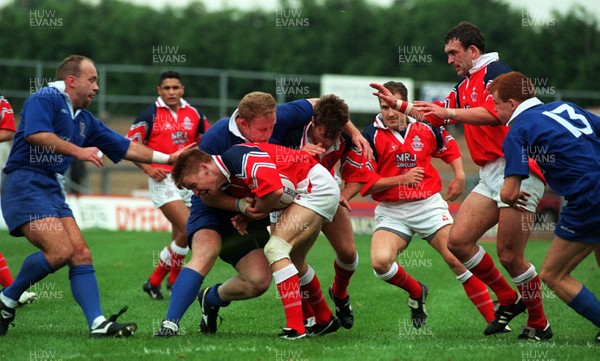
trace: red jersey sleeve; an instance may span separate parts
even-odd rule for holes
[[[372,186],[375,183],[382,177],[376,173],[376,163],[366,160],[363,155],[354,148],[346,154],[346,156],[341,167],[341,175],[343,180],[348,183],[360,183],[364,184],[360,194],[364,196]]]
[[[0,97],[0,129],[4,129],[14,131],[16,131],[14,120],[14,115],[12,107],[8,101],[2,97]]]
[[[245,162],[244,167],[246,175],[244,178],[252,193],[256,196],[260,198],[279,189],[283,188],[279,172],[271,158],[265,153],[260,152],[255,155],[250,153]]]

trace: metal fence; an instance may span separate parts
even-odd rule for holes
[[[205,84],[210,90],[198,96],[194,94],[185,97],[190,103],[199,106],[212,122],[229,115],[236,107],[241,96],[249,91],[260,90],[274,94],[278,104],[298,98],[320,97],[321,76],[312,75],[248,71],[225,69],[182,67],[168,67],[113,64],[97,64],[99,91],[89,110],[112,127],[124,133],[135,116],[147,105],[156,100],[155,85],[161,71],[173,70],[182,74],[188,95],[188,85]],[[59,63],[36,60],[0,59],[0,88],[0,92],[11,101],[17,116],[25,99],[30,95],[53,80],[55,70]],[[129,189],[111,186],[113,178],[121,176],[128,177],[142,174],[138,168],[130,164],[117,166],[110,164],[101,169],[86,167],[90,177],[81,185],[68,183],[69,189],[82,193],[130,193]],[[600,91],[560,90],[545,84],[536,84],[542,91],[541,98],[546,101],[559,100],[591,100],[600,104]],[[119,94],[119,90],[110,85],[118,78],[122,81],[122,77],[140,82],[139,94]],[[415,82],[417,100],[425,88],[432,85],[450,90],[453,83]],[[358,121],[358,125],[366,125],[372,119],[372,115],[362,115],[363,122]],[[474,186],[477,180],[477,174],[470,174],[468,182],[470,187]],[[451,174],[442,172],[443,179],[451,179]],[[297,85],[300,78],[303,86]],[[3,84],[11,84],[8,88]]]

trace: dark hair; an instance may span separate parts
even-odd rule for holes
[[[81,73],[81,63],[86,60],[93,64],[92,60],[84,56],[78,55],[70,55],[61,62],[56,71],[56,80],[64,80],[70,75],[77,77],[79,77]]]
[[[315,126],[325,126],[325,136],[329,139],[335,140],[340,134],[343,128],[349,119],[349,112],[348,107],[344,100],[333,94],[330,94],[320,97],[314,108],[313,115],[313,121]]]
[[[387,89],[393,94],[398,93],[401,95],[401,100],[406,101],[407,101],[408,95],[408,91],[406,87],[402,82],[389,81],[383,84],[383,86]]]
[[[469,48],[472,44],[479,49],[481,53],[485,53],[485,39],[483,35],[478,27],[468,22],[462,22],[448,32],[444,40],[446,44],[455,39],[459,41],[465,50]]]
[[[504,102],[507,102],[510,98],[520,103],[530,98],[535,97],[535,89],[531,81],[523,73],[513,71],[501,75],[495,78],[488,88],[489,95],[497,92],[499,98]]]
[[[178,72],[172,71],[166,71],[162,73],[161,72],[159,79],[159,85],[158,83],[159,87],[165,79],[173,78],[178,79],[182,84],[181,78]]]

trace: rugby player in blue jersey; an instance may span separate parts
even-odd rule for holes
[[[541,278],[556,295],[574,310],[600,328],[600,302],[592,292],[572,276],[571,272],[591,253],[600,247],[600,149],[600,118],[574,104],[566,102],[554,102],[545,104],[535,97],[535,90],[530,79],[518,72],[511,72],[497,77],[489,88],[500,120],[511,127],[503,145],[506,162],[504,183],[501,192],[501,201],[520,209],[529,195],[520,189],[522,180],[529,176],[528,157],[533,158],[542,169],[549,186],[558,194],[565,197],[567,203],[562,209],[555,230],[555,236],[542,265]],[[544,338],[535,330],[530,330],[530,338]],[[600,343],[600,331],[594,340]]]
[[[100,304],[99,291],[90,251],[64,197],[57,176],[64,174],[74,159],[90,162],[98,167],[103,167],[102,153],[115,163],[123,159],[146,163],[172,163],[184,149],[170,155],[154,151],[147,147],[129,140],[107,127],[86,109],[98,91],[96,68],[90,59],[75,54],[66,58],[59,66],[56,72],[56,80],[29,97],[24,104],[20,123],[6,167],[1,201],[3,215],[12,236],[24,236],[40,251],[30,255],[25,259],[18,275],[12,284],[0,293],[0,336],[4,336],[15,317],[15,308],[22,293],[28,288],[64,266],[68,266],[72,294],[82,309],[90,330],[89,336],[93,338],[131,336],[137,328],[135,323],[117,323],[117,319],[127,308],[108,318],[104,317]]]

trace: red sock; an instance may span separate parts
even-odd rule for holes
[[[491,288],[493,292],[497,295],[499,303],[504,306],[512,304],[516,301],[518,296],[517,293],[508,283],[497,268],[489,254],[485,252],[483,257],[479,264],[474,267],[470,270],[473,274],[489,287]]]
[[[160,286],[163,280],[167,274],[170,270],[170,266],[163,262],[162,259],[159,259],[159,263],[157,267],[155,269],[150,278],[150,284],[154,286]]]
[[[471,276],[468,280],[462,283],[464,289],[468,297],[488,323],[495,319],[494,311],[493,302],[490,295],[488,290],[485,284],[475,276]]]
[[[332,316],[332,312],[328,306],[323,296],[318,278],[315,273],[312,279],[309,283],[300,287],[301,294],[307,293],[310,305],[314,313],[316,323],[322,325],[326,325],[330,321]]]
[[[5,288],[9,286],[13,283],[13,279],[11,274],[7,263],[2,253],[0,253],[0,284]]]
[[[332,287],[332,292],[334,296],[340,299],[344,299],[348,297],[347,290],[348,285],[349,287],[350,279],[355,272],[354,270],[350,271],[343,268],[338,265],[336,261],[334,261],[334,271],[335,269],[334,281]]]
[[[286,327],[288,328],[295,329],[299,334],[305,333],[305,329],[302,318],[302,308],[299,289],[299,279],[296,273],[293,277],[288,278],[277,284],[277,289],[284,308],[287,321]]]
[[[170,273],[168,282],[172,284],[174,284],[178,276],[182,269],[187,255],[181,255],[174,252],[171,252],[171,258]]]
[[[422,288],[418,281],[413,278],[398,264],[398,269],[395,275],[391,278],[386,281],[386,282],[397,286],[407,291],[411,298],[415,299],[419,298],[422,294]]]
[[[303,320],[306,320],[312,317],[315,317],[315,315],[312,308],[310,304],[308,292],[306,292],[301,288],[301,296],[302,308]]]
[[[533,279],[526,283],[517,285],[523,301],[527,307],[528,317],[527,325],[537,330],[543,330],[547,324],[547,320],[543,309],[542,300],[542,292],[540,280],[537,274]]]

